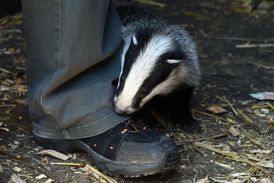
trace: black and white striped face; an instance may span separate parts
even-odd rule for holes
[[[122,59],[121,70],[114,99],[114,109],[117,113],[127,115],[137,111],[146,103],[156,95],[163,95],[168,93],[177,85],[177,74],[176,69],[184,59],[184,53],[179,50],[172,38],[164,35],[151,34],[144,32],[140,34],[131,36],[128,40],[125,40],[125,44],[121,59]]]

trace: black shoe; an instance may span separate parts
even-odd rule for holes
[[[65,153],[72,153],[81,150],[86,152],[90,155],[94,162],[94,164],[110,175],[117,176],[121,175],[127,177],[136,177],[158,173],[172,169],[179,163],[180,157],[175,144],[171,139],[154,130],[149,129],[144,126],[138,125],[129,120],[124,122],[105,132],[96,136],[77,140],[59,140],[42,138],[34,135],[34,139],[38,144],[47,149],[53,149]]]

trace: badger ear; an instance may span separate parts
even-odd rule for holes
[[[183,60],[177,59],[167,59],[166,62],[170,64],[177,64],[181,62]]]

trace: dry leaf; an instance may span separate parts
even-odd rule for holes
[[[196,183],[209,183],[208,176],[195,182]]]
[[[217,105],[214,105],[209,107],[208,106],[207,110],[214,113],[214,114],[218,114],[227,112],[227,110]]]
[[[23,180],[15,174],[11,174],[13,175],[11,176],[9,181],[7,182],[10,183],[25,183],[25,181]]]
[[[268,119],[267,122],[268,126],[271,126],[269,127],[274,126],[274,119],[272,117]]]
[[[240,132],[235,128],[232,126],[229,128],[229,131],[232,135],[236,137],[239,136],[240,136]]]
[[[62,153],[55,151],[56,150],[46,149],[48,150],[44,150],[37,153],[37,154],[42,155],[47,155],[63,160],[68,160],[70,157]]]

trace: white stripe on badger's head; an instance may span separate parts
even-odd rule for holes
[[[118,80],[117,89],[119,88],[122,74],[124,69],[125,57],[127,51],[128,51],[130,44],[130,40],[126,39],[124,39],[125,42],[121,56],[121,69]],[[117,100],[117,96],[115,95],[114,101]],[[132,36],[135,37],[135,36],[136,35]]]
[[[162,54],[166,53],[174,49],[174,44],[172,38],[166,35],[156,35],[151,35],[151,37],[144,46],[141,50],[137,50],[138,52],[135,58],[126,58],[126,52],[131,51],[131,45],[131,41],[126,42],[122,56],[122,65],[116,92],[114,100],[114,108],[117,113],[129,114],[136,111],[141,107],[154,96],[158,93],[152,90],[149,95],[139,97],[140,100],[136,102],[136,95],[142,95],[145,91],[142,92],[142,87],[144,83],[151,75],[155,70],[158,60]],[[169,59],[165,62],[170,65],[177,64],[182,60]],[[139,39],[138,41],[134,34],[131,39],[134,45],[141,44]],[[127,67],[127,61],[131,62],[130,67]],[[166,84],[163,86],[158,86],[162,89]],[[134,60],[126,60],[128,59],[136,59]],[[126,74],[126,66],[128,72]]]

